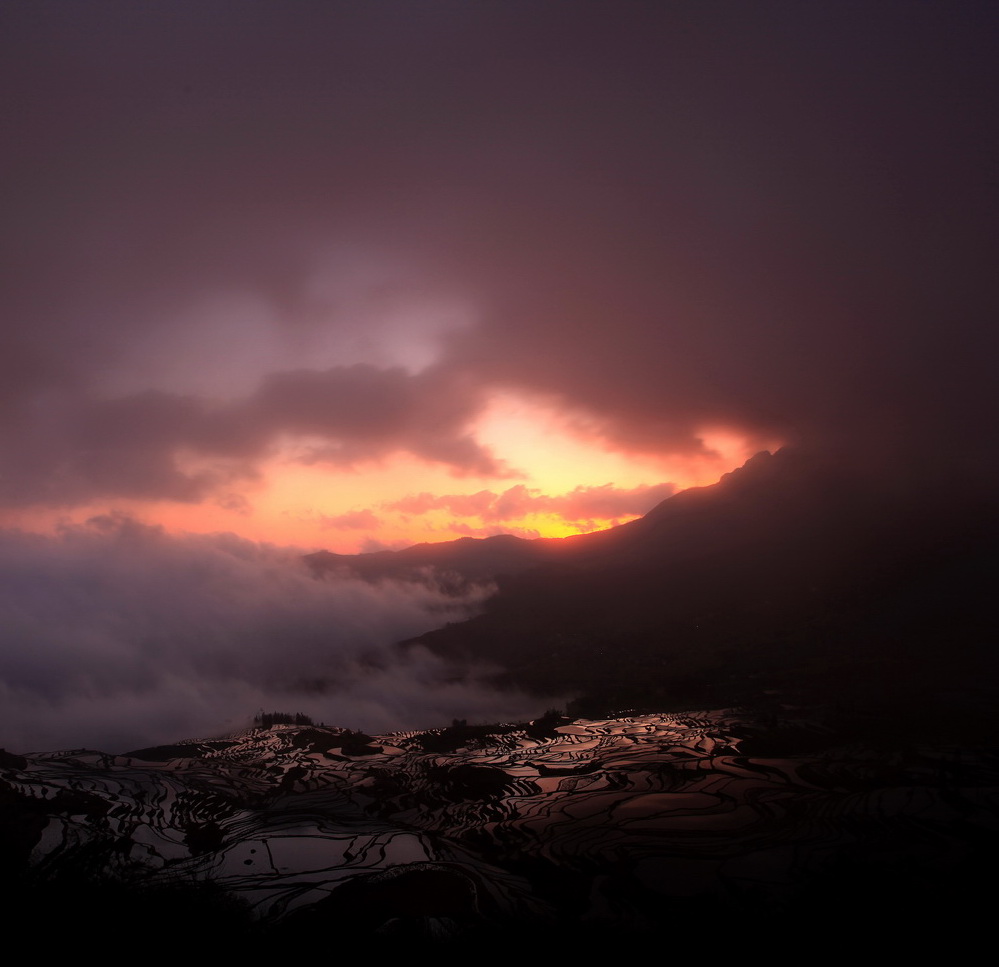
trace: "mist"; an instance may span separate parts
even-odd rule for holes
[[[484,585],[459,598],[443,593],[429,572],[424,582],[367,583],[350,578],[315,578],[304,565],[297,549],[263,545],[228,534],[174,536],[124,515],[106,515],[50,535],[0,531],[0,746],[21,752],[84,747],[116,752],[189,738],[208,737],[248,727],[258,709],[306,712],[317,722],[372,731],[430,727],[455,717],[486,721],[537,713],[540,700],[494,691],[425,651],[397,649],[397,642],[473,613],[492,590]]]

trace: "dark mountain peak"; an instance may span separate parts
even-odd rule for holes
[[[743,465],[723,475],[721,479],[722,481],[736,477],[745,477],[749,475],[767,474],[772,471],[776,454],[767,450],[761,450],[748,459]]]
[[[377,581],[388,579],[425,582],[430,568],[438,580],[442,580],[458,592],[469,583],[489,581],[501,574],[516,573],[533,566],[546,557],[549,552],[550,540],[527,540],[511,535],[497,535],[484,538],[463,537],[455,540],[436,543],[420,543],[401,550],[356,554],[337,554],[325,550],[304,556],[305,561],[316,576],[332,573]]]

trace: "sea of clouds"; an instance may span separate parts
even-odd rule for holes
[[[0,530],[0,746],[21,753],[85,747],[117,752],[194,737],[208,737],[247,727],[258,710],[302,711],[318,722],[372,731],[434,727],[457,717],[475,721],[505,720],[537,713],[544,700],[495,690],[422,649],[398,649],[398,642],[473,613],[492,590],[483,586],[458,599],[443,592],[433,581],[368,583],[348,578],[314,577],[296,550],[263,545],[228,534],[174,536],[125,516],[109,515],[47,535]]]

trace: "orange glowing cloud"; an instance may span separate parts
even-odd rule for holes
[[[425,492],[409,496],[385,505],[387,509],[409,514],[422,515],[434,510],[445,510],[456,518],[476,518],[486,523],[517,522],[529,517],[545,516],[559,519],[565,523],[586,527],[595,521],[614,521],[641,515],[657,503],[672,495],[675,489],[672,484],[643,485],[629,489],[618,488],[609,483],[599,486],[578,486],[568,493],[548,496],[538,489],[519,484],[498,493],[486,490],[471,494],[455,494],[435,495]]]
[[[248,538],[309,549],[351,551],[505,533],[527,537],[562,536],[604,528],[637,517],[679,489],[713,482],[758,450],[758,443],[727,427],[704,430],[698,453],[662,454],[630,452],[611,444],[598,421],[576,411],[561,410],[558,400],[504,392],[492,393],[477,412],[470,408],[465,423],[449,414],[449,431],[479,456],[465,465],[450,454],[438,459],[433,446],[392,448],[343,462],[316,454],[333,444],[316,431],[280,434],[264,457],[233,459],[203,455],[181,446],[173,454],[174,467],[187,478],[213,482],[198,500],[119,498],[51,508],[29,507],[6,513],[1,522],[43,531],[115,510],[160,525],[172,532],[234,532]],[[428,418],[424,440],[434,431]]]

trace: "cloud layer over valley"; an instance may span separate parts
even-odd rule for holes
[[[395,643],[473,612],[489,589],[483,587],[462,600],[443,594],[432,582],[380,583],[313,577],[296,554],[226,535],[174,537],[128,518],[105,518],[49,536],[0,531],[0,623],[4,637],[0,660],[0,744],[17,751],[86,747],[115,751],[247,727],[257,710],[302,711],[329,724],[366,729],[429,727],[459,716],[478,722],[537,712],[537,701],[459,681],[456,671],[425,652],[399,653]]]

